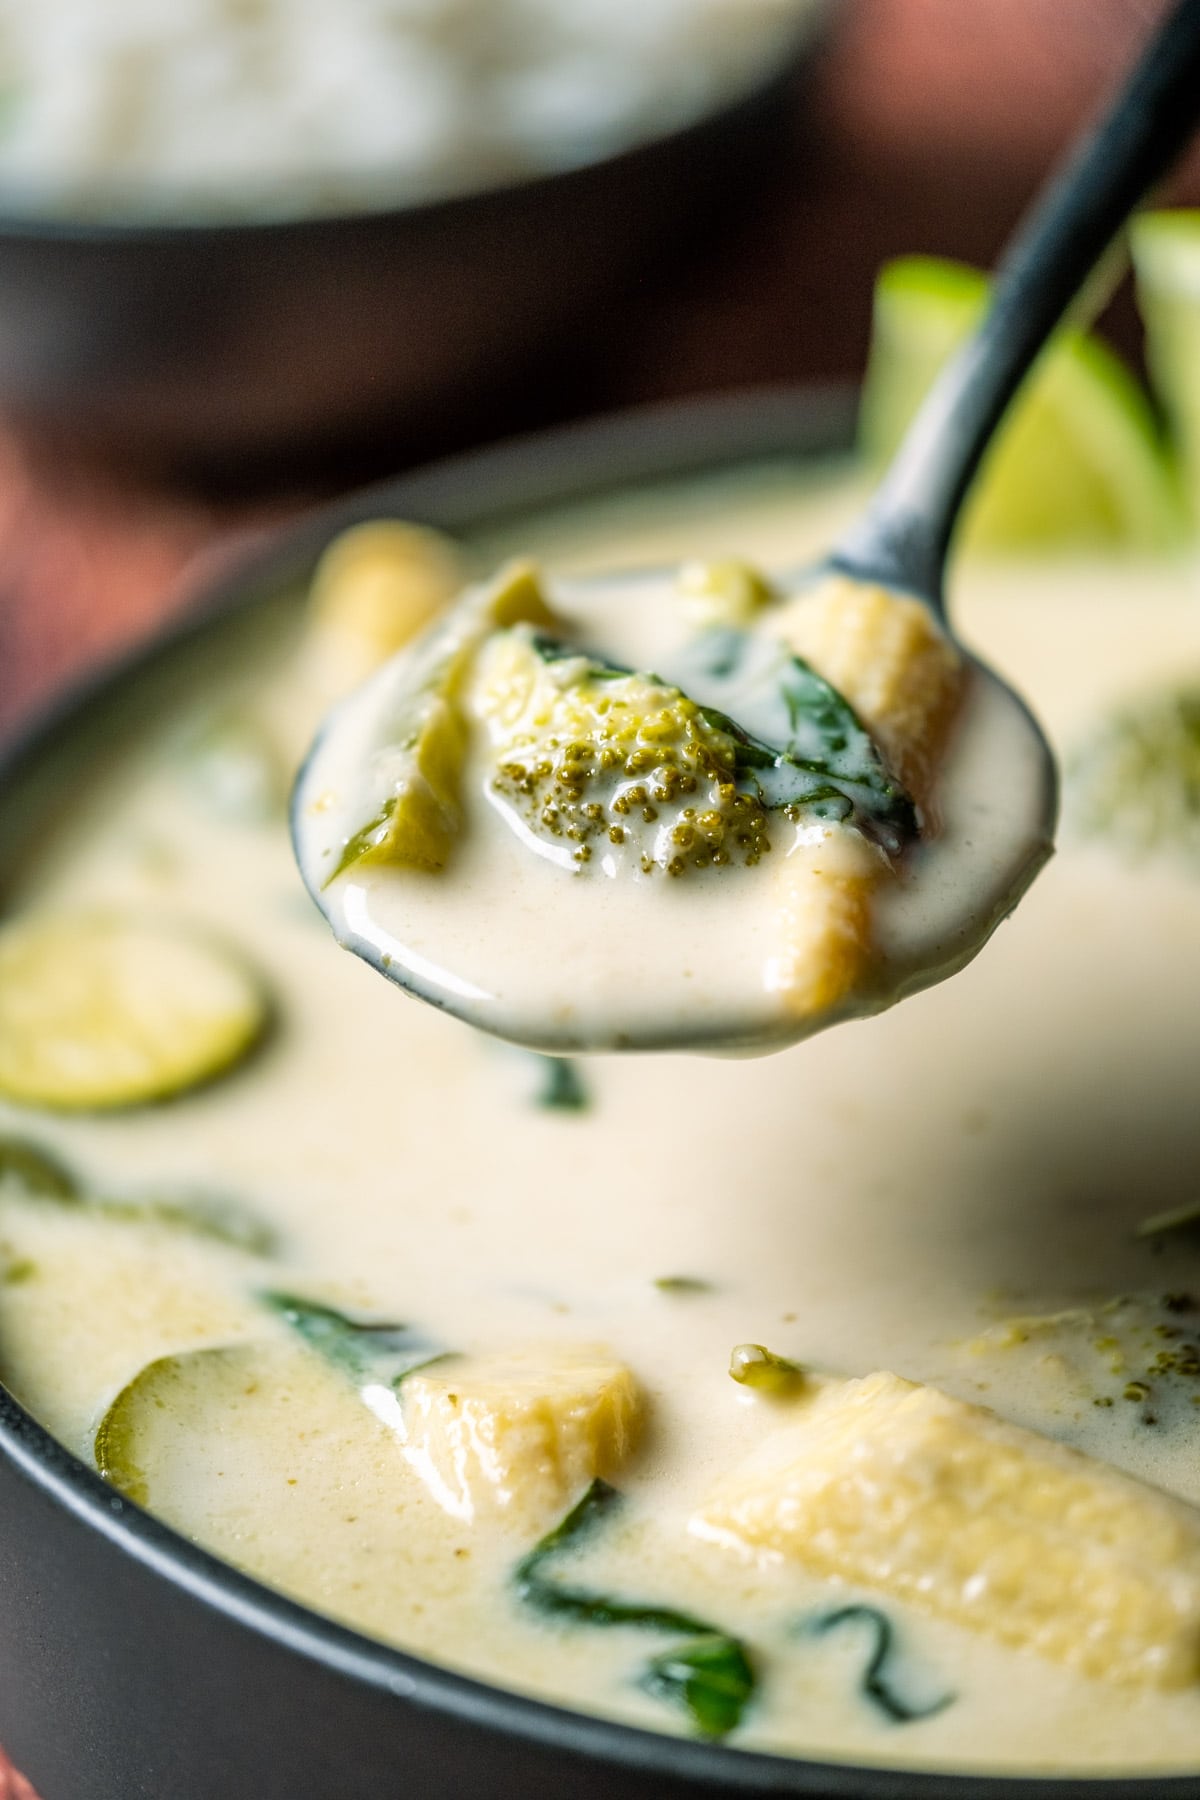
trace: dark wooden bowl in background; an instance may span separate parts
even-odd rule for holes
[[[269,479],[273,483],[385,450],[393,465],[478,436],[486,416],[519,417],[519,390],[545,382],[548,365],[569,382],[571,363],[621,339],[621,292],[676,264],[697,232],[706,233],[762,186],[789,114],[793,84],[827,9],[817,4],[756,86],[683,127],[591,164],[448,200],[386,210],[258,223],[100,224],[0,218],[0,405],[18,425],[71,440],[100,459],[227,487]]]

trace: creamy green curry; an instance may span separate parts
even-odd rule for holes
[[[899,1007],[752,1062],[681,1056],[563,1059],[501,1045],[402,993],[335,946],[292,865],[285,813],[290,774],[327,705],[459,589],[454,549],[412,528],[379,524],[334,545],[308,599],[216,634],[173,674],[139,678],[136,724],[61,767],[58,793],[16,861],[0,943],[0,1371],[37,1418],[128,1496],[246,1571],[374,1637],[566,1706],[741,1746],[913,1767],[1056,1771],[1194,1768],[1200,1755],[1200,1230],[1197,1220],[1200,898],[1195,842],[1200,611],[1194,563],[1182,555],[963,562],[954,598],[963,638],[1029,697],[1071,770],[1060,851],[978,961]],[[825,546],[860,495],[854,471],[781,466],[695,479],[518,522],[470,546],[479,567],[530,549],[559,575],[684,559],[778,575]],[[558,952],[535,908],[525,948],[535,980]],[[624,945],[611,979],[637,981],[637,946]],[[540,679],[527,632],[508,647]]]

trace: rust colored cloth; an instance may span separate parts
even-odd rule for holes
[[[38,1796],[30,1784],[19,1772],[15,1770],[1,1749],[0,1751],[0,1800],[38,1800]]]
[[[216,505],[188,496],[137,489],[98,469],[16,439],[0,425],[0,735],[16,727],[67,682],[119,652],[184,606],[196,583],[241,539],[244,528],[283,516],[288,509],[281,501]]]

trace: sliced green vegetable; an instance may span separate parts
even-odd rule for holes
[[[523,561],[505,568],[490,587],[468,593],[414,649],[401,668],[386,675],[390,711],[384,732],[371,759],[371,791],[375,803],[366,822],[348,836],[324,886],[360,863],[402,865],[436,873],[445,866],[462,823],[461,780],[467,745],[467,727],[460,705],[462,684],[488,634],[522,621],[540,630],[557,624],[544,599],[536,569]]]
[[[931,1717],[949,1707],[957,1697],[949,1692],[926,1704],[913,1704],[896,1691],[891,1666],[896,1650],[896,1633],[891,1621],[880,1609],[864,1604],[852,1604],[809,1621],[807,1628],[813,1635],[823,1636],[846,1625],[865,1627],[872,1647],[860,1681],[864,1698],[893,1723],[907,1723]]]
[[[94,1457],[99,1473],[139,1506],[149,1505],[161,1474],[179,1454],[181,1446],[189,1446],[191,1426],[198,1398],[207,1401],[225,1389],[234,1397],[256,1381],[258,1346],[249,1344],[204,1349],[160,1358],[147,1365],[122,1389],[101,1420],[94,1437]]]
[[[535,1053],[542,1076],[542,1081],[537,1094],[537,1104],[549,1110],[584,1112],[590,1105],[590,1097],[576,1062],[568,1058]]]
[[[295,1295],[269,1290],[261,1298],[314,1350],[359,1385],[380,1385],[395,1388],[411,1372],[448,1354],[445,1348],[411,1327],[393,1322],[353,1318],[329,1306]]]
[[[734,1381],[762,1392],[781,1397],[797,1392],[805,1385],[807,1378],[805,1370],[795,1362],[776,1354],[759,1344],[746,1343],[735,1346],[730,1355],[729,1374]]]
[[[240,1203],[217,1196],[197,1195],[156,1195],[132,1199],[89,1198],[85,1202],[105,1217],[128,1222],[164,1225],[224,1244],[253,1256],[266,1257],[275,1254],[280,1247],[279,1236],[273,1227]]]
[[[1178,1232],[1200,1232],[1200,1201],[1195,1201],[1145,1217],[1136,1227],[1135,1236],[1139,1239],[1152,1239]]]
[[[51,1199],[63,1203],[77,1202],[81,1197],[79,1184],[73,1174],[55,1155],[29,1140],[0,1136],[0,1190],[10,1183],[25,1195]]]
[[[129,1223],[167,1225],[209,1238],[256,1256],[268,1256],[278,1250],[279,1242],[276,1230],[241,1203],[219,1196],[200,1194],[163,1194],[117,1198],[89,1192],[69,1169],[43,1148],[26,1140],[0,1136],[0,1194],[10,1184],[19,1197],[65,1206],[82,1207],[107,1219]]]
[[[638,1680],[651,1692],[682,1707],[700,1734],[717,1737],[726,1735],[738,1725],[754,1693],[755,1677],[747,1654],[740,1641],[692,1615],[676,1609],[621,1599],[572,1585],[555,1578],[556,1564],[580,1550],[621,1507],[623,1496],[600,1478],[590,1485],[577,1505],[518,1563],[512,1579],[519,1600],[542,1614],[592,1627],[622,1627],[681,1635],[685,1641],[647,1664]]]
[[[513,1579],[519,1599],[541,1612],[599,1626],[626,1625],[648,1629],[681,1632],[691,1635],[710,1635],[712,1627],[688,1614],[672,1609],[621,1600],[572,1587],[548,1578],[550,1569],[567,1552],[577,1552],[624,1503],[621,1493],[599,1478],[592,1482],[577,1505],[518,1563]]]
[[[221,1075],[244,1057],[264,1035],[270,1011],[264,986],[236,951],[206,934],[161,920],[138,920],[105,913],[65,913],[16,921],[0,930],[0,1092],[21,1103],[70,1110],[114,1109],[165,1099]]]
[[[963,537],[970,543],[996,550],[1123,545],[1157,548],[1179,533],[1180,510],[1175,481],[1147,397],[1119,359],[1098,339],[1069,324],[1058,331],[998,433],[964,515]],[[872,348],[863,398],[860,434],[869,459],[879,466],[890,457],[938,370],[976,324],[988,300],[987,278],[962,265],[928,257],[906,257],[885,266],[876,286]]]
[[[407,716],[398,721],[393,753],[399,765],[391,785],[392,789],[376,814],[347,841],[326,886],[358,863],[381,863],[405,865],[436,873],[444,867],[462,822],[460,783],[467,742],[464,723],[455,703],[443,692],[432,690],[416,697]]]
[[[659,1291],[666,1294],[684,1296],[696,1296],[713,1292],[715,1284],[702,1278],[678,1275],[655,1278],[654,1285]]]
[[[1129,855],[1175,854],[1200,862],[1200,688],[1149,695],[1106,718],[1068,760],[1067,795],[1069,814],[1085,834],[1106,837]]]

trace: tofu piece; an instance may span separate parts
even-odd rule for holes
[[[632,1373],[601,1345],[533,1344],[495,1355],[448,1357],[406,1376],[401,1389],[408,1458],[446,1510],[463,1520],[502,1513],[523,1521],[542,1521],[565,1510],[596,1477],[612,1478],[634,1449],[642,1425],[643,1401]]]
[[[694,1535],[758,1561],[792,1562],[815,1573],[894,1595],[912,1606],[1054,1660],[1085,1677],[1176,1689],[1200,1678],[1200,1512],[1106,1465],[946,1394],[881,1371],[859,1380],[829,1383],[718,1487],[689,1524]]]

